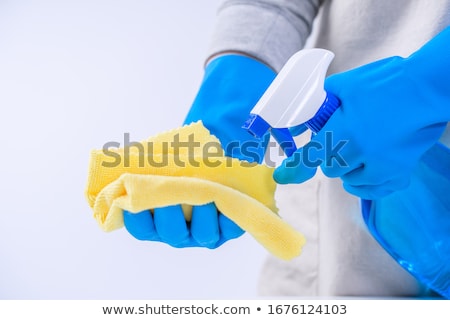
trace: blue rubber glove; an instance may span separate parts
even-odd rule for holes
[[[341,177],[345,190],[363,199],[376,199],[407,187],[409,183],[410,175],[422,155],[440,138],[450,117],[450,28],[449,27],[408,58],[392,57],[328,77],[325,83],[325,89],[335,95],[341,100],[341,104],[318,134],[313,136],[310,142],[284,161],[275,171],[274,178],[278,183],[301,183],[314,176],[319,165],[325,175],[332,178]]]
[[[268,138],[264,141],[258,140],[241,128],[251,110],[275,77],[275,73],[265,65],[251,58],[239,55],[225,55],[215,59],[207,65],[203,81],[192,106],[185,120],[185,124],[201,120],[206,128],[220,140],[226,155],[248,161],[262,163]],[[199,247],[216,248],[231,239],[241,236],[244,232],[241,228],[218,211],[213,202],[202,206],[194,206],[192,212],[192,218],[190,222],[186,222],[180,205],[154,209],[153,212],[147,211],[136,213],[124,212],[124,224],[129,233],[139,240],[147,240],[164,242],[174,247]]]

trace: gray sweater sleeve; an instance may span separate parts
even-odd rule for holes
[[[208,54],[209,57],[226,52],[239,52],[253,57],[265,63],[278,72],[290,56],[302,48],[311,31],[312,25],[323,0],[226,0],[220,7]]]

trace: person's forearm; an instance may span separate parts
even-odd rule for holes
[[[208,56],[210,61],[212,57],[229,52],[242,53],[262,62],[278,72],[291,55],[303,47],[310,33],[312,24],[323,0],[296,1],[288,0],[227,0],[219,9],[216,26],[213,34]]]

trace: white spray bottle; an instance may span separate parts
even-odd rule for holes
[[[304,49],[293,55],[284,66],[266,91],[251,111],[250,116],[242,127],[257,138],[261,138],[269,131],[282,148],[285,154],[289,157],[296,149],[294,139],[289,129],[303,124],[315,134],[320,130],[340,104],[339,98],[325,91],[323,86],[328,67],[334,57],[333,53],[324,49]]]

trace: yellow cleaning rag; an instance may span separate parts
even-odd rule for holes
[[[93,209],[95,218],[104,231],[111,231],[123,226],[123,209],[135,213],[145,210],[179,204],[183,204],[186,219],[190,220],[190,206],[214,202],[219,211],[249,233],[270,252],[281,259],[289,260],[299,255],[305,241],[303,236],[281,219],[277,212],[274,196],[276,185],[272,178],[273,168],[224,156],[220,143],[199,121],[192,124],[155,136],[136,145],[122,148],[92,151],[90,161],[86,194],[89,204]]]

